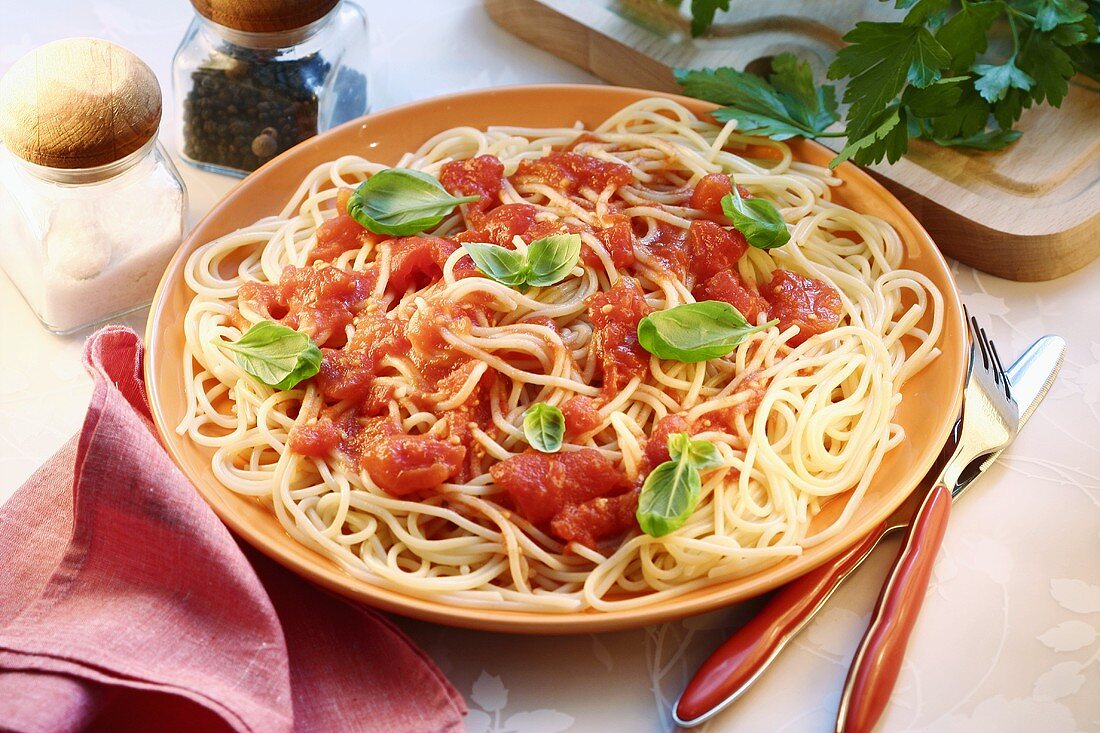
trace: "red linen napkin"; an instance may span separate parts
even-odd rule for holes
[[[231,731],[244,732],[315,731],[462,732],[465,702],[432,662],[384,617],[329,596],[250,549],[243,550],[175,466],[157,440],[144,397],[141,339],[132,330],[109,326],[89,338],[83,358],[96,386],[82,430],[0,509],[0,729],[19,731]]]

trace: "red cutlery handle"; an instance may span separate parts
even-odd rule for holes
[[[703,664],[683,692],[674,711],[677,724],[689,726],[696,724],[723,708],[739,696],[771,662],[783,647],[814,614],[848,574],[869,554],[886,531],[885,523],[872,530],[868,537],[831,561],[796,579],[778,590],[760,611],[716,650]]]
[[[886,707],[900,671],[905,651],[926,593],[934,563],[944,536],[951,502],[951,492],[941,483],[935,486],[924,499],[910,525],[906,539],[879,598],[869,627],[857,651],[846,681],[840,705],[836,729],[838,733],[871,733]]]

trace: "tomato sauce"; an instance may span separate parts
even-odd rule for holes
[[[624,220],[602,229],[597,229],[594,233],[609,253],[614,264],[618,268],[627,268],[633,265],[635,261],[635,238],[629,222],[624,216]]]
[[[480,220],[478,229],[464,231],[456,237],[459,242],[481,242],[494,244],[509,249],[515,249],[513,242],[515,236],[525,234],[535,223],[536,207],[526,204],[506,204],[491,210]]]
[[[480,225],[481,215],[499,203],[500,193],[504,176],[504,167],[499,159],[491,155],[484,155],[469,159],[452,161],[442,165],[439,177],[440,182],[447,191],[455,196],[480,196],[481,199],[466,205],[470,223],[476,228]]]
[[[734,270],[738,261],[747,251],[749,244],[743,235],[735,229],[727,228],[713,222],[701,220],[696,220],[691,223],[688,233],[688,239],[691,255],[691,268],[698,282],[706,280],[719,272]]]
[[[668,438],[673,434],[686,432],[690,434],[692,430],[686,418],[679,414],[669,414],[659,420],[652,434],[645,444],[644,451],[649,471],[662,463],[671,460],[668,448]]]
[[[736,308],[751,325],[756,325],[761,314],[767,315],[769,306],[768,302],[750,286],[743,281],[734,271],[727,270],[716,273],[695,289],[693,293],[697,301],[712,300],[726,302]]]
[[[330,266],[320,266],[301,268],[287,265],[278,283],[247,282],[240,287],[238,294],[238,305],[248,305],[258,312],[291,328],[307,333],[320,345],[325,345],[334,335],[337,341],[342,341],[345,328],[365,305],[368,296],[377,281],[377,270],[373,266],[362,272],[349,271]]]
[[[616,189],[634,182],[633,173],[628,166],[573,152],[552,152],[547,155],[536,159],[524,159],[511,179],[518,185],[531,184],[543,184],[571,196],[584,187],[600,193],[608,187]]]
[[[715,219],[726,221],[722,204],[722,198],[732,193],[733,188],[731,178],[726,174],[709,174],[700,179],[692,193],[689,206],[703,211]],[[742,198],[750,198],[751,194],[743,186],[738,186],[738,191]]]
[[[638,342],[637,333],[638,322],[653,310],[645,301],[642,289],[634,278],[625,277],[609,290],[592,295],[588,301],[588,316],[594,328],[591,347],[599,363],[603,381],[604,395],[613,394],[623,388],[633,378],[645,375],[651,357]]]
[[[624,472],[595,449],[586,448],[576,451],[546,454],[531,449],[493,465],[490,469],[494,482],[507,493],[521,516],[536,525],[545,525],[568,505],[581,503],[600,496],[623,492],[632,487]]]
[[[594,430],[604,421],[598,411],[599,402],[589,397],[578,395],[566,401],[561,408],[565,423],[565,434],[567,438],[575,439]]]
[[[770,305],[770,316],[779,319],[779,329],[784,330],[796,324],[800,332],[788,341],[792,345],[801,344],[811,337],[831,330],[839,324],[843,306],[839,293],[825,282],[786,270],[778,269],[773,272],[771,280],[760,292]]]
[[[564,541],[577,543],[595,549],[600,541],[618,537],[637,526],[636,515],[640,491],[635,490],[620,495],[608,497],[600,497],[578,504],[572,504],[565,507],[553,518],[550,525],[552,533]]]
[[[386,291],[402,296],[410,287],[421,289],[439,280],[442,276],[443,268],[448,258],[459,248],[459,244],[453,241],[431,236],[407,236],[390,241],[390,274],[386,287]]]

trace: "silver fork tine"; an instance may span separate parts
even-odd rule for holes
[[[1000,382],[1005,392],[1006,398],[1012,400],[1011,386],[1003,367],[994,342],[990,339],[989,344],[993,357],[997,372],[1000,378]]]

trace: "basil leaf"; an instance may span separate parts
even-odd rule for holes
[[[647,534],[654,537],[661,537],[683,526],[697,505],[701,491],[701,479],[698,471],[681,453],[681,460],[661,463],[647,476],[640,493],[636,517],[640,527]]]
[[[316,375],[320,369],[322,358],[320,350],[308,335],[271,321],[261,321],[250,328],[238,341],[221,344],[227,349],[233,352],[235,360],[242,369],[265,385],[282,390],[291,389],[303,380]]]
[[[772,203],[762,198],[743,199],[735,185],[731,194],[727,194],[721,201],[724,213],[752,246],[762,249],[769,249],[785,245],[790,239],[790,234],[782,217]]]
[[[565,427],[565,422],[563,414],[559,408],[545,403],[535,403],[524,412],[523,427],[525,436],[529,444],[538,451],[545,453],[555,453],[559,451],[563,442]]]
[[[527,256],[528,270],[527,283],[534,286],[547,286],[555,284],[565,278],[578,261],[581,249],[581,237],[577,234],[558,234],[534,241],[529,246]]]
[[[399,167],[380,171],[358,186],[348,201],[347,211],[352,218],[372,232],[394,236],[405,236],[418,233],[435,226],[454,210],[457,205],[478,200],[480,196],[453,197],[434,177],[422,172]]]
[[[517,287],[525,286],[528,275],[528,268],[527,261],[521,253],[494,244],[473,242],[465,242],[461,245],[469,254],[478,269],[491,278],[508,286]]]
[[[644,349],[662,359],[669,359],[687,363],[693,363],[724,356],[734,349],[746,336],[776,324],[778,320],[773,320],[761,326],[751,326],[734,306],[721,301],[704,301],[683,305],[649,314],[639,322],[637,333],[639,342]]]
[[[707,441],[691,439],[687,433],[676,433],[669,436],[668,445],[670,456],[673,461],[679,461],[683,456],[695,468],[700,471],[721,466],[723,462],[715,445]]]

